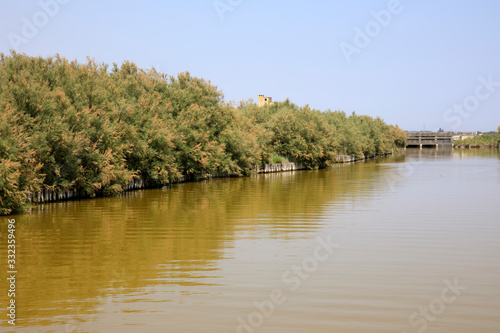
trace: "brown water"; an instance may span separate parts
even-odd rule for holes
[[[176,185],[168,189],[137,191],[121,197],[41,205],[34,213],[16,216],[17,273],[16,288],[17,322],[15,329],[7,324],[6,308],[8,286],[6,278],[0,279],[0,331],[31,332],[353,332],[500,332],[500,153],[495,150],[441,150],[408,151],[406,155],[347,165],[339,165],[329,170],[292,172]],[[7,218],[2,218],[0,246],[4,258],[7,253]],[[2,276],[8,271],[2,259]]]

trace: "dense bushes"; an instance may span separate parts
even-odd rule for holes
[[[480,135],[478,135],[461,140],[456,141],[455,140],[454,145],[466,145],[464,146],[473,145],[481,145],[495,147],[500,145],[500,126],[499,127],[499,132],[497,133],[487,133]]]
[[[140,178],[149,186],[172,183],[184,179],[190,180],[217,175],[249,175],[255,166],[267,163],[274,156],[301,163],[309,168],[329,166],[337,154],[355,155],[359,156],[385,153],[405,143],[404,133],[398,128],[385,124],[381,119],[353,114],[347,117],[343,112],[322,112],[305,107],[299,107],[288,101],[260,108],[250,101],[242,103],[237,107],[224,103],[222,93],[207,81],[182,73],[175,77],[149,70],[140,69],[133,63],[125,62],[121,65],[106,66],[89,59],[85,64],[70,62],[61,57],[42,58],[13,53],[8,56],[2,54],[0,61],[0,215],[21,211],[26,207],[30,193],[45,189],[59,191],[75,191],[85,196],[108,195],[122,192],[126,184],[135,178]]]

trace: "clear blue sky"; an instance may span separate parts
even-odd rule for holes
[[[299,1],[289,0],[273,1],[251,0],[131,1],[59,0],[57,9],[53,0],[3,1],[0,16],[0,52],[8,53],[12,48],[30,55],[50,56],[57,53],[71,60],[85,61],[87,55],[105,64],[130,60],[145,68],[153,67],[171,75],[185,70],[210,80],[222,90],[227,101],[255,98],[261,93],[278,101],[287,98],[300,105],[308,104],[312,107],[379,116],[389,123],[396,124],[407,130],[433,130],[441,127],[446,130],[483,131],[495,130],[500,123],[500,1],[492,0],[470,1],[426,1],[422,0],[380,1]],[[372,12],[382,13],[377,22]]]

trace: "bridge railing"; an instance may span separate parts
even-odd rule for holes
[[[435,147],[442,146],[452,146],[452,139],[453,133],[449,132],[406,132],[407,138],[407,146],[437,146]]]

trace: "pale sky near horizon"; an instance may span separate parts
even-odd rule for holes
[[[186,71],[209,80],[224,92],[225,100],[257,99],[257,94],[264,94],[278,101],[288,98],[298,105],[308,105],[321,110],[340,110],[379,117],[406,130],[434,130],[441,128],[452,131],[495,131],[500,123],[500,1],[491,0],[471,1],[378,0],[368,1],[272,1],[252,0],[133,1],[28,0],[24,1],[3,1],[0,16],[0,52],[9,53],[11,49],[34,56],[58,55],[84,62],[87,56],[108,64],[130,60],[144,68],[152,67],[171,75]]]

